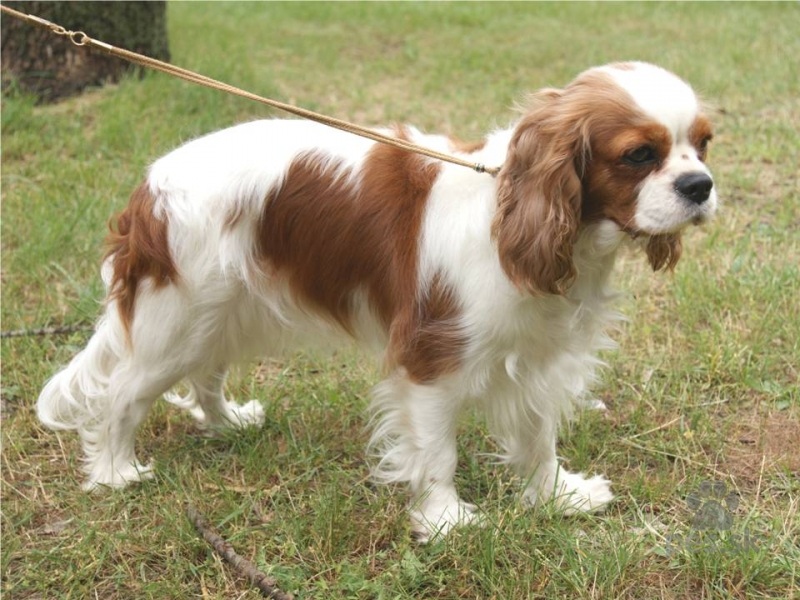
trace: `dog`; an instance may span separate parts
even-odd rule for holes
[[[423,542],[477,518],[476,508],[460,499],[455,488],[457,416],[468,406],[482,410],[501,457],[526,481],[522,499],[531,504],[550,500],[567,513],[600,509],[613,499],[609,480],[561,469],[555,452],[559,425],[584,403],[599,366],[598,351],[614,347],[607,333],[620,317],[611,306],[610,275],[619,249],[626,245],[642,249],[654,271],[674,268],[681,254],[681,230],[712,218],[718,204],[714,181],[704,161],[713,128],[691,86],[673,74],[649,63],[623,62],[588,69],[562,89],[539,90],[515,123],[471,146],[406,126],[390,129],[398,138],[488,165],[502,165],[495,177],[301,120],[264,120],[238,125],[189,142],[156,161],[112,227],[101,272],[108,293],[104,311],[86,348],[46,384],[36,404],[40,422],[53,429],[77,429],[85,455],[86,488],[117,487],[152,476],[152,466],[139,463],[134,452],[134,433],[156,399],[184,379],[189,395],[168,397],[210,428],[261,425],[265,413],[257,400],[240,405],[225,398],[222,386],[231,363],[353,339],[382,353],[386,377],[372,391],[372,448],[376,479],[409,485],[411,530]]]

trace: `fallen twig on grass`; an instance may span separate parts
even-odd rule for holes
[[[267,597],[277,600],[293,600],[292,594],[284,592],[277,587],[277,582],[258,569],[253,563],[236,553],[230,543],[224,539],[207,523],[203,517],[192,504],[188,504],[186,509],[188,517],[197,530],[222,558],[232,565],[235,570],[246,577],[249,581]]]

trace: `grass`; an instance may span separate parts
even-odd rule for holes
[[[324,360],[301,356],[244,367],[228,384],[232,397],[262,399],[268,417],[263,430],[211,439],[199,437],[188,417],[159,404],[139,434],[140,455],[157,461],[157,479],[121,492],[89,496],[81,492],[77,440],[41,429],[32,408],[44,380],[85,343],[85,335],[2,340],[2,591],[7,598],[256,598],[256,592],[211,553],[186,520],[183,504],[190,499],[238,550],[303,598],[800,598],[800,461],[796,448],[800,427],[798,388],[800,265],[800,85],[796,76],[798,7],[794,4],[326,4],[174,3],[168,8],[173,61],[248,89],[364,124],[407,121],[469,140],[510,119],[508,107],[526,91],[563,84],[588,65],[632,57],[660,63],[687,78],[716,109],[717,135],[710,157],[724,205],[716,222],[687,236],[685,255],[674,276],[651,276],[641,256],[624,256],[617,278],[629,322],[596,394],[610,406],[608,414],[586,413],[565,433],[560,450],[569,468],[606,473],[619,498],[603,516],[564,518],[546,507],[524,512],[517,503],[518,481],[479,455],[494,450],[480,422],[470,418],[463,427],[458,484],[466,500],[479,503],[492,527],[460,530],[441,543],[419,548],[409,540],[402,490],[376,487],[367,480],[363,410],[377,373],[358,358],[347,354]],[[122,207],[149,161],[186,139],[233,123],[270,114],[259,105],[150,74],[49,107],[35,107],[23,96],[2,99],[2,329],[95,319],[102,297],[97,270],[107,218]],[[695,525],[699,513],[686,502],[705,480],[721,482],[738,497],[730,528],[717,537]],[[707,493],[703,501],[724,506],[723,497]]]

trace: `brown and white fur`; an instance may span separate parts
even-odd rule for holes
[[[118,219],[101,273],[108,291],[105,312],[86,348],[47,383],[38,400],[38,416],[49,428],[78,430],[85,454],[86,488],[119,487],[150,476],[152,466],[140,464],[134,453],[134,434],[155,400],[183,379],[191,390],[187,397],[168,396],[208,427],[260,425],[265,415],[257,400],[240,406],[223,395],[224,374],[232,363],[352,338],[383,352],[386,375],[373,392],[375,475],[382,481],[408,483],[413,530],[424,540],[474,518],[474,507],[461,501],[454,485],[457,416],[468,405],[483,410],[502,457],[527,482],[524,497],[530,504],[551,498],[568,512],[595,510],[612,500],[609,481],[560,469],[556,453],[558,425],[584,401],[598,365],[597,351],[614,346],[605,332],[615,320],[608,282],[618,249],[626,243],[641,247],[655,270],[674,267],[681,253],[680,230],[710,218],[718,201],[704,158],[712,130],[692,89],[673,74],[645,63],[620,63],[587,70],[565,88],[540,90],[519,120],[469,150],[443,136],[426,135],[410,127],[396,128],[399,137],[503,169],[495,178],[304,121],[272,120],[245,123],[190,142],[156,161]]]

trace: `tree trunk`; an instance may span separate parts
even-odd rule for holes
[[[118,81],[123,74],[134,69],[130,63],[107,55],[97,50],[75,46],[67,38],[3,13],[0,23],[2,78],[3,92],[15,85],[27,92],[33,93],[41,102],[50,102],[79,93],[87,87]],[[169,60],[165,1],[132,1],[70,2],[21,1],[17,2],[2,2],[8,7],[27,14],[33,14],[71,30],[82,31],[91,37],[117,46],[163,60]]]

